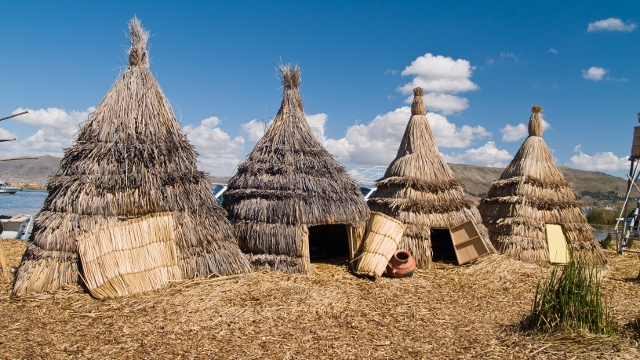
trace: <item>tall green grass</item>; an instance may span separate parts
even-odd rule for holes
[[[587,215],[586,215],[588,223],[596,225],[616,225],[616,220],[618,216],[618,211],[613,210],[613,211],[609,210],[599,209],[591,209]]]
[[[614,330],[614,323],[611,317],[611,309],[603,303],[601,283],[598,279],[598,273],[596,268],[577,263],[572,260],[565,267],[554,267],[548,279],[539,281],[536,290],[535,297],[530,314],[524,321],[525,328],[547,332],[562,330],[586,330],[596,334],[612,334]]]

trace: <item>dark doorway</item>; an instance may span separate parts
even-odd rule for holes
[[[431,229],[432,262],[433,261],[454,262],[457,263],[457,260],[451,236],[449,229]]]
[[[311,226],[308,228],[309,232],[309,244],[310,256],[312,260],[324,259],[348,256],[349,252],[347,226],[343,224],[336,224],[334,225],[325,225]]]

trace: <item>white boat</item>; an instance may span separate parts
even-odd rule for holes
[[[18,239],[27,240],[30,234],[32,226],[32,215],[27,215],[19,214],[13,217],[7,216],[0,216],[0,237],[6,239]]]
[[[6,182],[2,181],[0,181],[0,194],[14,194],[18,191],[19,191],[23,190],[19,187],[14,187],[8,186],[8,184]]]

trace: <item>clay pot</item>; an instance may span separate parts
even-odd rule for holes
[[[387,276],[394,278],[408,277],[412,276],[416,268],[416,264],[414,259],[408,250],[397,250],[391,258],[387,266],[386,271]]]

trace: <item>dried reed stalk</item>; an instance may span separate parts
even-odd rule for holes
[[[364,227],[369,215],[369,210],[356,182],[314,136],[305,118],[299,87],[301,74],[299,68],[287,65],[280,67],[280,78],[285,88],[281,106],[271,125],[229,182],[223,204],[236,228],[239,246],[245,252],[254,268],[267,268],[293,273],[310,273],[307,226],[326,224],[344,224],[356,228]],[[354,244],[360,241],[349,240]]]
[[[3,250],[1,240],[0,242],[0,278],[4,276],[7,270],[7,262],[5,254]]]
[[[452,171],[440,155],[428,122],[422,96],[423,92],[422,88],[415,88],[412,109],[412,114],[395,158],[388,168],[383,178],[377,182],[377,190],[376,197],[368,201],[371,211],[380,212],[397,219],[404,224],[404,233],[398,246],[411,252],[419,268],[429,268],[431,261],[431,237],[430,233],[432,228],[451,228],[469,220],[473,221],[477,228],[483,242],[491,252],[496,252],[489,240],[488,233],[482,222],[480,215],[471,200],[466,197],[462,182],[454,178]]]
[[[560,224],[576,260],[594,264],[603,264],[607,262],[601,248],[594,239],[593,230],[587,221],[583,211],[584,205],[576,200],[572,185],[565,180],[563,174],[555,163],[552,155],[542,137],[542,108],[534,105],[529,122],[529,136],[524,142],[512,161],[505,169],[499,180],[495,181],[489,191],[487,198],[483,199],[479,207],[484,223],[488,228],[491,240],[500,252],[526,262],[539,263],[549,262],[548,248],[545,231],[545,224]]]
[[[177,249],[174,236],[174,221],[171,213],[160,213],[146,216],[103,228],[97,231],[84,234],[77,238],[80,258],[82,262],[83,280],[93,296],[99,299],[120,297],[159,288],[171,281],[182,280],[182,275],[178,265]]]
[[[197,153],[182,131],[162,90],[150,71],[146,46],[148,34],[134,17],[129,24],[131,45],[129,53],[129,65],[82,127],[73,146],[65,150],[58,173],[48,183],[49,194],[42,209],[35,218],[31,241],[18,271],[14,289],[16,295],[55,290],[66,284],[79,282],[77,238],[83,234],[129,219],[162,212],[172,212],[176,224],[175,239],[178,248],[178,265],[185,279],[197,276],[241,274],[250,271],[250,267],[237,245],[233,228],[226,218],[226,212],[215,204],[211,185],[205,173],[198,171],[196,164]]]
[[[403,234],[403,224],[399,221],[382,213],[372,212],[367,227],[367,229],[359,260],[355,270],[356,274],[375,277],[380,276],[384,272],[389,261],[397,249]]]

